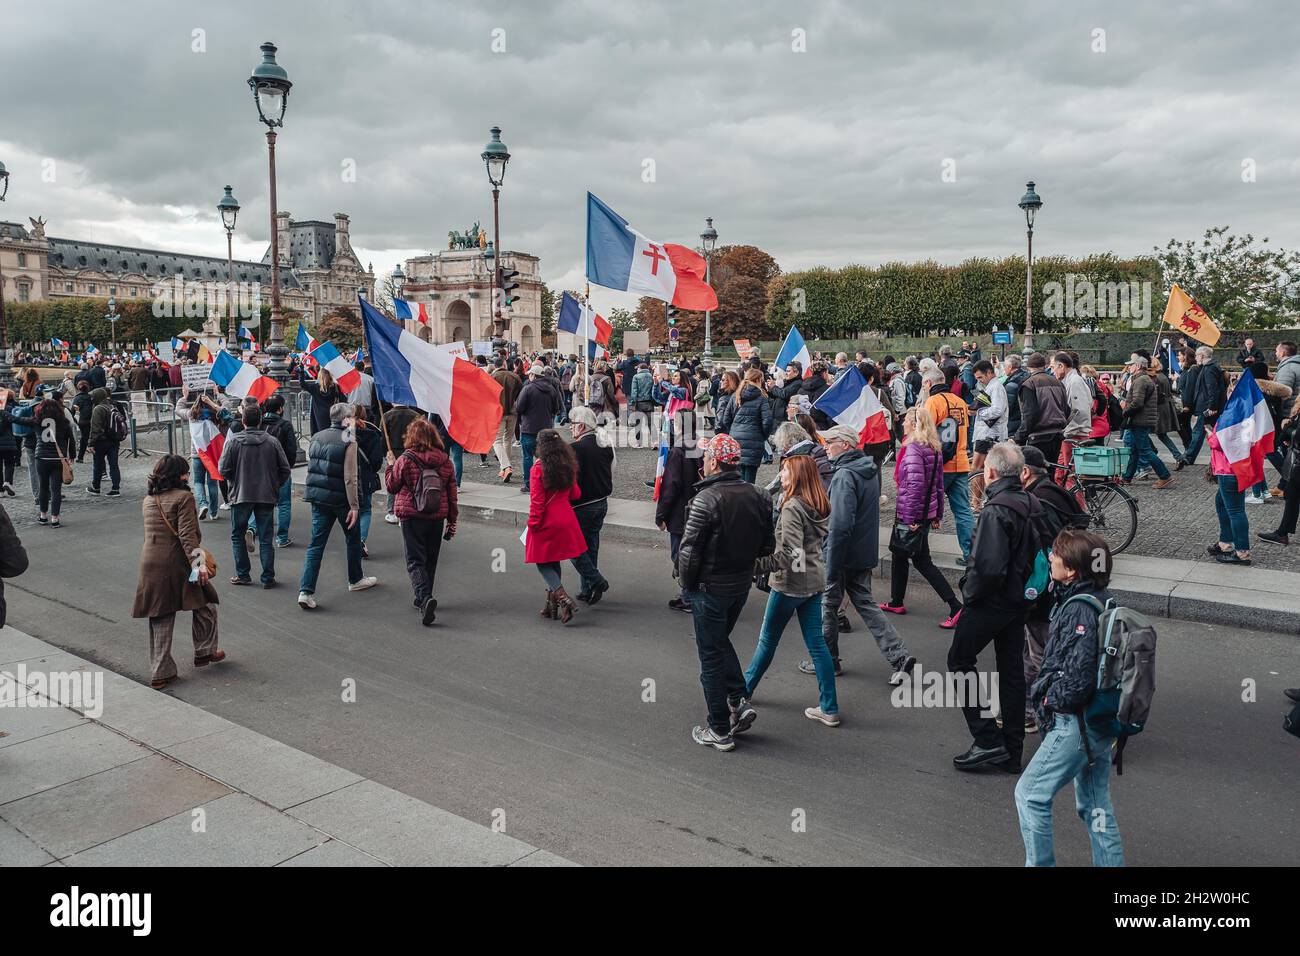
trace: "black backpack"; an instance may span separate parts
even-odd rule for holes
[[[124,412],[115,402],[109,402],[109,414],[106,432],[113,440],[120,443],[125,440],[129,434],[128,425]]]
[[[961,404],[962,421],[958,420],[954,413],[954,408],[948,397],[948,393],[940,393],[943,397],[948,414],[937,424],[937,432],[941,442],[941,451],[942,461],[946,464],[953,460],[959,449],[961,442],[965,440],[962,427],[965,423],[968,413],[964,404]]]
[[[415,462],[420,470],[415,486],[411,492],[413,506],[418,515],[435,516],[441,507],[443,492],[443,483],[437,468],[425,464],[408,451],[402,454]]]

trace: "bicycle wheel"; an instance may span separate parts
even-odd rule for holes
[[[1119,485],[1101,482],[1083,482],[1083,487],[1086,503],[1085,507],[1090,519],[1089,530],[1105,539],[1110,547],[1112,555],[1122,553],[1133,541],[1137,528],[1137,502],[1129,493]]]

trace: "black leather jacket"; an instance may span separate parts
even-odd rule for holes
[[[688,591],[702,591],[725,596],[746,593],[751,585],[756,559],[773,554],[775,542],[771,500],[766,492],[743,480],[736,471],[724,471],[697,482],[695,495],[689,506],[684,531],[677,558],[679,582]]]

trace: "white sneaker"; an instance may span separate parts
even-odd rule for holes
[[[227,502],[222,502],[219,507],[219,510],[224,511],[230,511],[230,504]]]
[[[304,592],[300,592],[298,599],[298,603],[301,608],[305,610],[312,609],[316,609],[317,605],[312,594]]]
[[[356,582],[348,585],[348,590],[353,592],[368,589],[377,585],[377,577],[373,576],[366,576]]]
[[[385,522],[391,524],[398,524],[399,520],[394,513],[385,513],[384,520]]]
[[[827,714],[818,707],[810,707],[805,709],[804,713],[807,718],[817,721],[829,727],[837,727],[841,724],[841,720],[838,714]]]
[[[1262,496],[1248,495],[1244,499],[1246,504],[1262,504],[1266,503],[1266,499]]]

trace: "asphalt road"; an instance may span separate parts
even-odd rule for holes
[[[341,544],[332,545],[321,572],[317,613],[302,612],[294,602],[305,528],[305,504],[295,506],[295,547],[277,554],[284,586],[272,592],[221,585],[220,627],[228,662],[194,673],[178,640],[181,679],[168,691],[193,704],[456,813],[486,823],[500,807],[510,834],[584,864],[1020,864],[1023,857],[1012,793],[1015,779],[1000,772],[960,775],[949,761],[970,742],[957,711],[893,708],[885,664],[859,625],[842,640],[847,671],[838,686],[844,726],[830,730],[805,719],[801,709],[816,702],[815,683],[794,669],[804,647],[792,628],[755,699],[760,719],[732,754],[692,744],[688,731],[705,716],[689,617],[664,606],[672,594],[666,549],[605,542],[601,564],[614,585],[604,602],[567,627],[538,619],[543,587],[510,527],[464,520],[461,536],[445,548],[438,579],[439,623],[425,630],[412,610],[397,528],[376,521],[367,568],[382,584],[369,592],[346,593]],[[1114,782],[1114,802],[1130,865],[1291,865],[1299,838],[1297,741],[1281,732],[1282,688],[1300,683],[1300,645],[1296,638],[1182,622],[1160,622],[1160,679],[1151,728],[1129,748],[1125,775]],[[139,551],[139,490],[129,487],[125,499],[64,509],[68,527],[57,532],[23,522],[19,528],[33,560],[27,575],[5,583],[12,625],[136,679],[147,678],[147,627],[129,617]],[[918,581],[900,631],[924,667],[943,667],[948,641],[937,600]],[[1087,863],[1087,841],[1067,789],[1057,803],[1059,861]],[[746,663],[756,642],[763,597],[754,591],[737,628],[737,649]],[[231,570],[227,523],[204,525],[225,579]],[[340,689],[348,677],[357,682],[357,702],[343,703]],[[1241,701],[1246,679],[1258,684],[1258,703]],[[655,702],[642,701],[645,680],[654,680]],[[791,828],[797,810],[806,816],[806,833]],[[494,549],[505,555],[505,571],[493,572]]]

